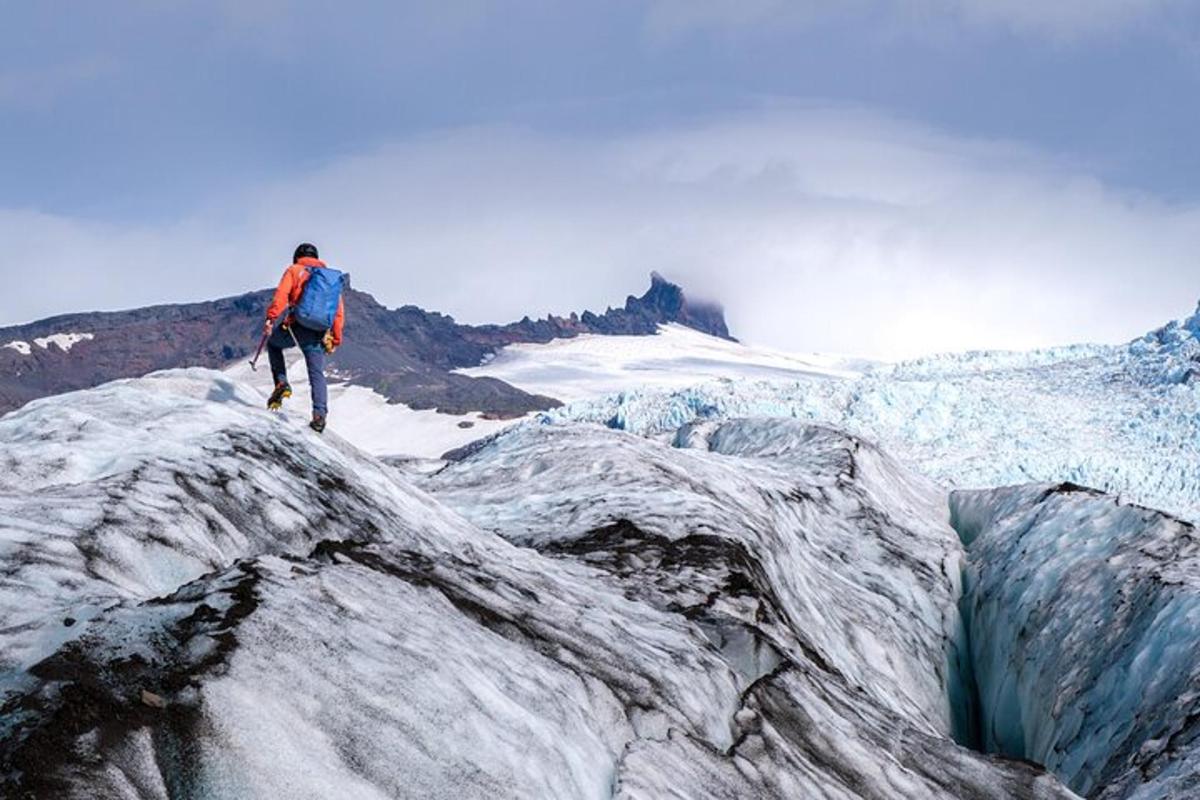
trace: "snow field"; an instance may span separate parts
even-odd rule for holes
[[[459,415],[441,413],[435,410],[417,410],[400,403],[391,403],[382,395],[369,388],[338,382],[336,375],[329,375],[329,429],[363,451],[372,455],[421,459],[439,459],[442,454],[514,425],[514,421],[489,419],[478,413]],[[299,424],[306,424],[311,417],[311,392],[303,357],[294,350],[286,350],[289,381],[294,393],[284,404],[281,414]],[[243,361],[223,370],[231,381],[253,387],[261,393],[260,405],[264,404],[272,388],[272,379],[264,358],[257,373]]]

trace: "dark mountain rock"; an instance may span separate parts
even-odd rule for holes
[[[155,370],[183,366],[219,367],[252,354],[257,331],[270,293],[263,291],[209,302],[148,307],[123,312],[67,314],[0,330],[0,412],[11,410],[37,397],[90,387],[117,378],[138,376]],[[51,341],[40,347],[35,340],[63,333],[90,333],[93,339],[77,342],[66,350]],[[24,342],[29,354],[4,344]]]
[[[580,315],[573,313],[568,317],[550,316],[543,320],[532,320],[527,317],[518,322],[502,326],[486,325],[468,329],[465,334],[468,340],[486,346],[489,352],[505,345],[518,342],[546,342],[559,338],[568,338],[585,333],[612,335],[653,335],[660,324],[679,323],[713,336],[735,341],[729,334],[721,307],[717,304],[689,301],[681,287],[668,281],[656,272],[651,272],[651,288],[639,298],[630,295],[622,309],[607,309],[603,315],[585,311]]]
[[[450,413],[477,411],[500,417],[511,417],[560,405],[554,398],[530,394],[496,379],[467,377],[452,370],[477,365],[488,355],[511,343],[542,343],[585,333],[651,335],[660,323],[677,322],[722,338],[730,338],[719,306],[689,302],[681,288],[654,273],[650,289],[641,298],[629,297],[624,308],[534,321],[528,318],[506,325],[459,325],[452,317],[411,306],[389,309],[366,293],[351,289],[346,298],[346,341],[330,361],[336,379],[373,388],[392,400],[419,409],[435,408]],[[0,414],[40,397],[88,387],[119,378],[139,376],[155,370],[189,366],[220,367],[252,356],[270,293],[269,289],[206,302],[155,306],[120,312],[97,312],[62,315],[24,325],[0,329]],[[65,348],[45,338],[72,333],[92,335]]]
[[[652,321],[656,323],[677,322],[710,335],[731,340],[721,306],[714,303],[689,301],[681,287],[668,281],[655,271],[651,274],[652,284],[648,292],[640,298],[628,297],[626,303],[623,316]]]

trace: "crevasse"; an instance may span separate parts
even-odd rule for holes
[[[1095,799],[1195,797],[1200,788],[1200,547],[1194,527],[1173,517],[1071,484],[1041,484],[986,491],[961,491],[951,494],[951,521],[969,550],[963,605],[971,668],[978,687],[978,745],[986,752],[1024,758],[1044,765],[1076,792]]]

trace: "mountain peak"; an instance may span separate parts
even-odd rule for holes
[[[692,300],[687,297],[681,286],[670,281],[656,271],[651,271],[651,288],[639,298],[630,295],[627,299],[624,309],[627,313],[651,318],[656,323],[679,323],[710,335],[729,340],[735,340],[730,335],[724,316],[723,309],[719,304]]]

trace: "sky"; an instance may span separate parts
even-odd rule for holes
[[[942,350],[1033,347],[1081,341],[1120,342],[1192,311],[1200,297],[1200,4],[1195,0],[550,0],[319,3],[308,0],[65,0],[59,3],[4,3],[0,13],[0,231],[9,278],[0,297],[0,326],[67,312],[208,299],[272,285],[299,241],[315,241],[331,264],[351,272],[354,285],[389,305],[418,304],[470,323],[620,305],[658,270],[694,296],[722,301],[735,336],[780,348],[899,359]]]

